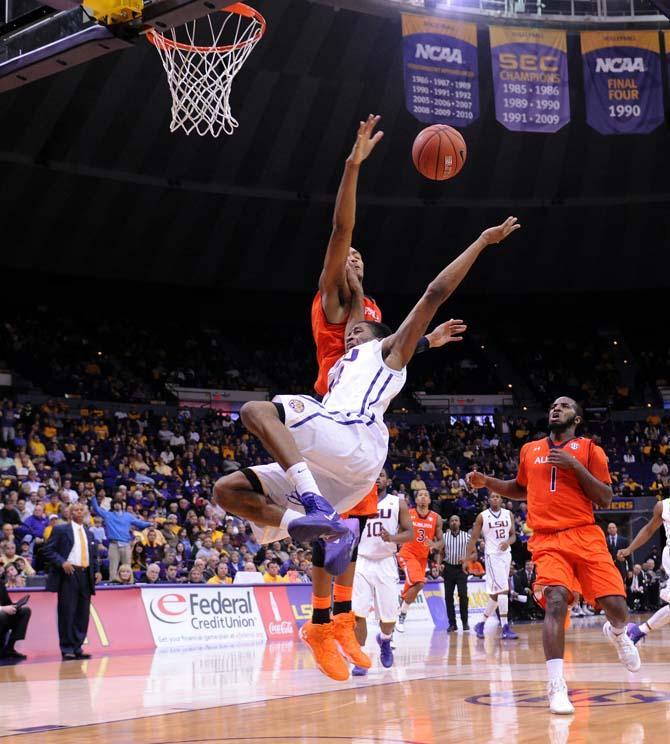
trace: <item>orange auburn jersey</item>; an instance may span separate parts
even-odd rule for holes
[[[344,518],[355,516],[362,516],[371,517],[376,516],[378,509],[378,491],[376,483],[370,492],[355,506],[345,514],[341,515]]]
[[[402,545],[398,555],[405,557],[416,557],[426,561],[431,549],[429,543],[435,539],[440,517],[435,511],[428,511],[427,515],[421,516],[415,508],[410,508],[409,513],[414,529],[414,539]]]
[[[319,368],[318,375],[314,388],[319,395],[325,395],[328,391],[328,373],[332,367],[345,352],[345,338],[346,322],[334,324],[328,322],[322,305],[320,292],[317,292],[312,303],[311,314],[312,333],[316,346],[316,355]],[[371,298],[365,296],[364,303],[365,320],[377,322],[381,322],[382,317],[381,310]]]
[[[551,533],[595,523],[593,503],[585,494],[573,470],[557,468],[547,462],[551,449],[561,448],[584,465],[597,480],[607,484],[611,483],[607,457],[603,449],[587,438],[576,437],[556,445],[548,438],[527,443],[521,448],[519,469],[516,480],[518,484],[527,489],[528,525],[534,532]]]

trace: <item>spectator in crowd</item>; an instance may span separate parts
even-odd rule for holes
[[[27,659],[26,655],[16,650],[15,644],[25,638],[31,615],[31,609],[25,605],[18,605],[11,600],[4,582],[0,581],[0,659],[7,659],[17,662]]]
[[[118,500],[114,501],[112,511],[101,508],[94,494],[90,500],[92,512],[101,519],[105,529],[105,535],[109,542],[108,550],[109,566],[109,577],[116,577],[120,564],[130,564],[132,560],[132,540],[131,529],[141,530],[152,526],[150,522],[139,519],[133,514],[124,509],[124,503]]]
[[[206,582],[209,584],[232,584],[232,580],[227,563],[223,562],[219,562],[216,567],[216,573]]]
[[[140,583],[149,584],[156,584],[161,583],[160,578],[160,566],[156,563],[150,563],[147,567],[145,572],[140,579]]]
[[[117,573],[110,583],[121,585],[133,585],[135,582],[134,574],[129,564],[121,564],[118,568]]]
[[[646,611],[646,578],[644,573],[640,564],[635,564],[632,571],[628,575],[626,583],[627,593],[627,599],[629,607],[633,612]]]
[[[280,564],[275,560],[270,560],[267,565],[266,571],[263,578],[265,583],[287,583],[287,579],[279,574]]]

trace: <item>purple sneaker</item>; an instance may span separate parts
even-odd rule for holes
[[[513,632],[508,623],[503,626],[501,637],[503,639],[509,639],[513,640],[519,638],[519,636]]]
[[[636,646],[639,641],[645,638],[645,634],[640,630],[639,626],[633,623],[628,623],[627,626],[626,632],[628,636],[633,642]]]
[[[482,621],[474,625],[474,630],[478,639],[484,639],[484,631],[485,621]]]
[[[376,640],[380,648],[380,658],[383,668],[389,668],[393,665],[394,657],[391,647],[391,639],[382,640],[380,632],[376,635]]]
[[[324,539],[325,554],[324,561],[324,569],[334,576],[338,576],[346,570],[350,564],[353,552],[359,540],[360,527],[357,519],[342,520],[338,518],[339,524],[343,526],[347,531],[343,537],[329,538]]]
[[[310,493],[305,493],[299,497],[301,502],[305,509],[306,516],[292,521],[288,528],[289,535],[297,542],[313,542],[323,538],[337,539],[346,537],[349,530],[329,503],[321,495]]]
[[[368,669],[362,667],[356,666],[354,666],[351,672],[352,676],[367,676],[368,672]]]

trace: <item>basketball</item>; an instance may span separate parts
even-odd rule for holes
[[[467,156],[467,146],[461,134],[455,129],[446,125],[433,125],[424,129],[419,133],[414,141],[412,149],[412,156],[415,167],[423,176],[429,179],[439,181],[451,179],[461,171]]]

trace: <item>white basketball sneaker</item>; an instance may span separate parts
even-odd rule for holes
[[[608,620],[603,627],[603,632],[605,636],[616,649],[620,661],[628,671],[635,672],[639,670],[641,666],[641,662],[638,649],[625,631],[618,635],[614,634],[611,624]]]
[[[573,714],[575,710],[568,696],[568,689],[565,681],[562,677],[548,681],[547,689],[547,693],[549,701],[550,712],[559,715],[568,715]]]

